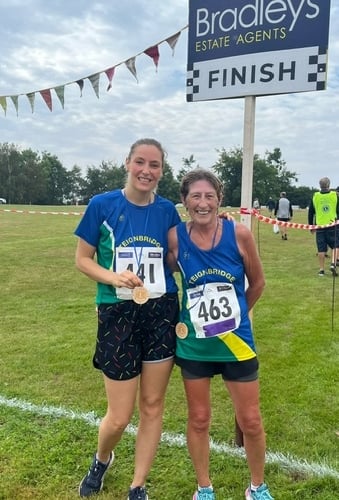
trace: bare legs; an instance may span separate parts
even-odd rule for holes
[[[188,448],[199,486],[206,487],[211,484],[209,473],[209,454],[210,450],[209,443],[209,431],[211,414],[210,395],[210,378],[203,378],[191,380],[184,379],[184,384],[188,406],[187,441]]]
[[[144,363],[140,383],[139,406],[139,424],[136,442],[135,465],[134,475],[132,483],[132,487],[144,485],[156,453],[159,441],[161,436],[165,394],[171,372],[173,365],[173,359],[168,361],[153,363]]]
[[[132,379],[123,381],[115,381],[104,376],[104,380],[108,405],[106,414],[102,420],[99,429],[97,454],[100,462],[107,462],[110,454],[120,440],[123,433],[133,414],[139,383],[139,409],[140,417],[136,441],[135,468],[132,487],[144,485],[157,449],[162,429],[162,420],[165,394],[173,364],[173,360],[154,363],[144,363],[141,376]]]
[[[248,465],[251,475],[252,484],[259,485],[264,482],[265,451],[266,447],[266,440],[261,417],[259,405],[259,382],[256,380],[249,382],[225,382],[226,387],[227,386],[234,405],[237,420],[244,436],[244,445],[246,453]]]
[[[325,252],[318,252],[319,268],[320,270],[324,270],[325,268]]]
[[[244,436],[244,443],[252,484],[259,485],[264,482],[265,448],[265,436],[259,406],[259,381],[247,382],[225,382],[233,402],[237,420]],[[205,487],[211,484],[209,473],[209,430],[211,414],[210,393],[210,378],[190,380],[184,379],[185,388],[188,406],[187,444],[199,486]]]

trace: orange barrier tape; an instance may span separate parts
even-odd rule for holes
[[[234,212],[227,212],[231,215],[248,215],[255,216],[259,221],[274,225],[275,224],[286,227],[296,229],[301,229],[312,230],[333,227],[339,224],[339,220],[333,223],[326,225],[313,225],[297,223],[289,222],[285,222],[262,215],[255,209],[240,208],[240,211]],[[24,214],[24,213],[31,214],[56,215],[65,215],[63,216],[71,215],[82,216],[84,212],[59,212],[38,211],[7,209],[0,209],[0,211],[17,213]],[[181,216],[185,217],[186,213]]]
[[[251,215],[255,216],[259,221],[271,224],[276,224],[280,226],[297,229],[304,229],[309,230],[322,229],[336,226],[339,222],[339,220],[327,225],[314,225],[304,224],[289,222],[280,221],[276,219],[273,219],[267,216],[262,215],[255,209],[240,208],[240,214],[244,214]]]
[[[54,211],[56,212],[50,211],[52,212],[44,211],[37,211],[25,210],[5,209],[1,209],[0,211],[24,214],[25,213],[30,214],[34,214],[53,215],[65,215],[63,216],[70,215],[75,215],[80,216],[84,214],[80,212],[60,212]]]

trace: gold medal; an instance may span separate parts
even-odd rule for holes
[[[148,301],[149,297],[149,292],[146,288],[142,286],[138,286],[133,289],[132,296],[133,300],[135,303],[140,305],[145,303]]]
[[[175,330],[177,337],[181,339],[185,339],[187,337],[188,333],[188,328],[186,324],[181,322],[180,322],[176,324]]]

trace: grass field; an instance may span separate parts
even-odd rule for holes
[[[87,469],[96,445],[98,420],[105,412],[105,397],[100,373],[93,369],[91,363],[96,331],[96,319],[94,303],[95,284],[76,271],[74,264],[75,239],[73,231],[79,220],[83,207],[72,207],[70,215],[56,215],[57,211],[66,212],[69,207],[11,207],[0,208],[0,282],[1,286],[0,363],[0,500],[43,499],[76,499],[78,483]],[[287,242],[273,233],[272,226],[254,219],[253,229],[263,263],[267,282],[264,295],[255,308],[253,322],[260,364],[262,409],[267,435],[268,457],[266,479],[276,500],[309,499],[333,500],[339,497],[338,451],[339,440],[338,383],[339,282],[334,282],[329,272],[322,278],[317,276],[318,266],[314,237],[307,230],[289,229]],[[185,443],[186,408],[181,379],[175,367],[167,395],[163,438],[148,483],[150,500],[190,500],[195,487],[195,480]],[[211,473],[218,500],[241,500],[248,481],[248,471],[242,452],[234,446],[234,415],[221,381],[218,377],[212,383],[213,403]],[[137,414],[116,451],[116,462],[106,477],[101,499],[125,500],[133,469],[134,436]],[[294,222],[307,223],[307,215],[305,211],[295,213]]]

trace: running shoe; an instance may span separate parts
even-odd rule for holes
[[[250,486],[246,489],[245,494],[245,496],[246,500],[274,500],[274,499],[271,495],[266,484],[264,483],[256,490],[255,491],[251,490]]]
[[[331,264],[330,269],[331,272],[334,277],[338,276],[338,273],[337,273],[335,264]]]
[[[325,271],[321,269],[320,269],[318,273],[318,276],[324,276],[325,275]]]
[[[130,488],[127,500],[148,500],[148,497],[146,489],[143,487],[136,487],[134,488]]]
[[[202,488],[194,493],[192,500],[215,500],[215,495],[213,489],[210,487],[205,487],[207,488]]]
[[[107,463],[103,463],[96,459],[96,454],[95,454],[91,465],[88,472],[81,482],[79,486],[79,493],[80,497],[87,497],[100,492],[103,487],[104,476],[108,469],[114,461],[114,454],[115,453],[111,452],[109,460]]]

